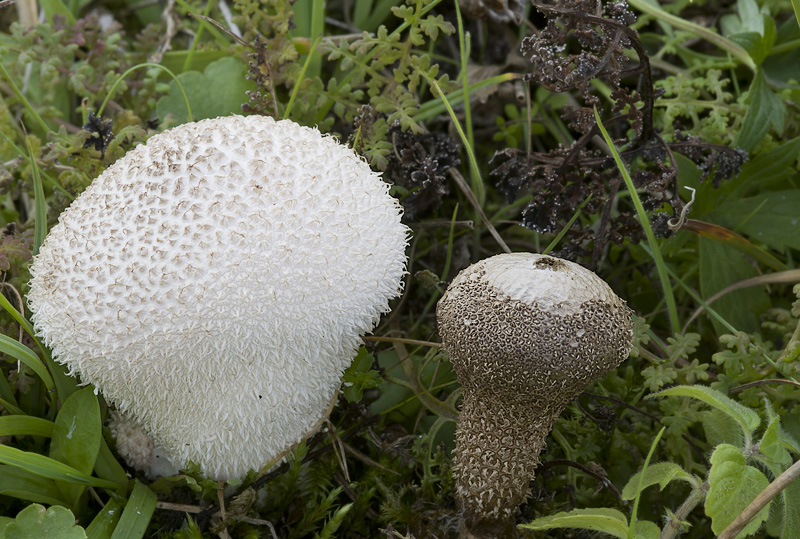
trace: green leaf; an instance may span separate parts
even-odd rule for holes
[[[35,453],[27,452],[0,444],[0,462],[24,469],[34,474],[51,479],[82,485],[89,485],[106,488],[116,489],[120,485],[107,481],[92,477],[56,460]]]
[[[706,386],[694,385],[696,386],[676,386],[648,396],[648,398],[674,396],[695,398],[725,413],[734,419],[742,429],[747,439],[751,438],[753,433],[758,427],[761,421],[759,415],[754,411],[728,397],[722,393]]]
[[[40,418],[31,416],[11,415],[0,417],[0,436],[27,435],[50,437],[52,434],[54,426],[53,422]]]
[[[755,497],[769,485],[768,479],[758,469],[748,465],[740,448],[726,444],[722,444],[715,449],[711,459],[711,467],[708,478],[709,488],[705,504],[705,512],[712,520],[712,530],[716,535],[721,532],[750,504]],[[742,531],[737,537],[745,537],[756,532],[769,515],[770,501]]]
[[[47,508],[38,504],[31,504],[17,514],[15,521],[7,525],[4,530],[4,539],[38,539],[47,538],[70,539],[86,539],[86,532],[75,524],[76,519],[72,512],[65,508],[57,505]]]
[[[788,248],[800,249],[800,195],[800,191],[795,189],[768,192],[745,199],[736,199],[730,198],[711,214],[719,218],[729,226],[746,235],[753,241],[765,243],[778,251],[784,251]]]
[[[188,97],[194,121],[242,113],[241,104],[248,102],[247,91],[256,89],[255,83],[245,78],[247,66],[236,57],[230,56],[215,61],[208,65],[202,74],[196,71],[187,71],[177,76]],[[171,81],[169,93],[157,101],[157,112],[159,119],[163,121],[166,116],[171,113],[178,124],[188,122],[188,114],[185,102],[176,82]]]
[[[567,512],[562,512],[536,519],[528,524],[519,525],[519,529],[532,530],[544,530],[574,528],[602,532],[620,539],[626,539],[628,532],[627,518],[620,512],[614,509],[600,508],[593,509],[577,509]]]
[[[641,493],[644,488],[642,484],[644,477],[640,475],[639,484],[636,489],[633,507],[631,511],[631,520],[628,532],[627,539],[633,539],[641,535],[638,530],[641,528],[638,517],[638,508],[641,497]],[[646,472],[649,467],[649,463],[654,453],[657,446],[667,427],[662,427],[654,439],[644,462],[642,472]]]
[[[41,3],[42,8],[48,21],[52,26],[53,22],[53,15],[59,15],[64,17],[69,25],[74,25],[76,21],[75,17],[61,0],[42,0]]]
[[[91,523],[86,529],[86,534],[88,539],[104,539],[111,536],[116,526],[121,514],[123,505],[117,498],[111,498],[95,517]]]
[[[661,491],[673,480],[680,480],[688,482],[694,487],[698,483],[695,477],[683,470],[680,465],[670,462],[663,462],[651,465],[645,470],[641,486],[642,490],[653,485],[658,484]],[[622,492],[622,500],[630,500],[634,499],[637,493],[638,485],[641,472],[637,472],[634,476],[630,478]],[[639,523],[637,521],[637,532]]]
[[[650,521],[638,520],[636,524],[635,534],[634,539],[658,539],[661,535],[661,530],[658,525]]]
[[[699,416],[705,432],[706,439],[711,446],[715,446],[724,443],[735,445],[740,445],[743,441],[742,431],[737,421],[722,411],[715,409],[700,411]]]
[[[66,505],[62,494],[53,480],[31,473],[24,469],[6,465],[1,465],[0,470],[0,495],[13,497],[24,500],[52,505]]]
[[[94,470],[97,476],[112,482],[118,484],[121,490],[125,489],[129,481],[125,471],[114,456],[108,446],[105,440],[101,438],[100,448],[98,454],[95,464]],[[122,496],[127,492],[117,492]]]
[[[754,61],[756,65],[760,66],[769,55],[775,42],[776,36],[776,29],[774,21],[770,16],[758,14],[755,18],[763,21],[762,29],[762,33],[750,31],[736,34],[729,36],[732,41],[742,46],[748,53]]]
[[[36,342],[44,357],[44,361],[53,377],[55,386],[57,389],[57,395],[53,395],[54,399],[65,399],[76,389],[77,385],[76,379],[67,375],[66,370],[64,366],[53,361],[47,348],[43,346],[36,336],[32,324],[0,293],[0,305],[25,331]]]
[[[6,335],[0,334],[0,352],[7,354],[22,362],[33,370],[36,374],[45,384],[49,391],[54,388],[54,382],[42,361],[32,350],[18,341]]]
[[[758,446],[759,451],[768,459],[781,468],[779,473],[792,464],[793,460],[782,440],[780,425],[780,419],[777,415],[770,419]]]
[[[346,399],[350,402],[361,402],[364,390],[377,387],[383,382],[379,372],[370,369],[373,363],[373,356],[365,347],[361,347],[357,356],[349,367],[345,371],[343,377],[343,393]]]
[[[132,492],[114,532],[110,539],[139,539],[144,536],[157,503],[157,497],[149,488],[137,480]]]
[[[795,480],[784,489],[781,494],[782,504],[782,517],[781,522],[782,526],[780,539],[790,539],[800,537],[800,481]]]
[[[26,137],[26,143],[33,174],[33,178],[35,218],[33,247],[32,252],[34,256],[38,254],[47,233],[47,209],[43,186],[39,168],[34,155],[30,139]]]
[[[700,236],[699,248],[700,290],[703,298],[708,298],[730,285],[745,279],[757,276],[758,272],[744,253],[730,245]],[[770,306],[769,298],[764,289],[756,286],[731,292],[716,300],[712,308],[725,320],[736,329],[750,333],[758,331],[760,327],[759,314],[765,312]],[[717,320],[712,320],[718,335],[731,332],[730,328],[726,327]]]
[[[102,435],[101,431],[102,427],[98,400],[91,386],[75,392],[66,399],[56,419],[50,450],[50,457],[58,461],[68,465],[84,474],[91,475],[100,447]],[[62,491],[72,503],[76,502],[83,491],[84,485],[66,484],[61,484]]]
[[[786,108],[783,102],[767,84],[763,71],[759,68],[747,94],[746,101],[748,106],[737,141],[738,146],[750,152],[754,150],[762,140],[772,126],[778,134],[782,134],[784,126],[784,118],[786,114]]]

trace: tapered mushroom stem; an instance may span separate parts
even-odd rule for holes
[[[573,263],[537,254],[518,253],[495,256],[470,266],[455,278],[436,308],[440,335],[462,388],[463,400],[456,437],[454,474],[458,504],[463,511],[462,538],[500,538],[516,536],[513,514],[518,505],[525,500],[548,433],[568,402],[628,356],[632,338],[632,323],[625,303],[595,274]]]
[[[529,483],[539,462],[538,456],[551,425],[544,425],[529,432],[515,427],[516,419],[522,415],[529,415],[529,403],[522,401],[515,402],[489,403],[482,397],[471,393],[465,393],[455,441],[459,449],[454,458],[454,475],[456,483],[456,494],[461,510],[464,514],[464,536],[505,538],[515,536],[513,512],[526,498],[529,492]]]

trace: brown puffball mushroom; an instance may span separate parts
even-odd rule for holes
[[[458,274],[436,306],[440,336],[463,390],[463,403],[458,422],[454,468],[457,501],[462,512],[461,531],[464,538],[500,538],[516,536],[514,511],[526,498],[548,433],[568,402],[577,397],[584,389],[627,358],[632,344],[632,321],[626,304],[594,273],[572,262],[545,255],[525,253],[500,254],[472,265]]]

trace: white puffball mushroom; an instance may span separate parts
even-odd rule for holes
[[[471,265],[456,276],[437,305],[439,333],[462,388],[463,403],[458,422],[453,472],[456,486],[456,498],[462,513],[462,537],[494,539],[517,537],[513,512],[526,499],[548,433],[567,404],[629,355],[633,337],[631,316],[626,305],[598,275],[574,263],[546,255],[524,253],[501,254]]]
[[[153,439],[156,448],[177,468],[194,461],[213,479],[239,478],[262,467],[298,442],[322,419],[364,334],[371,331],[400,291],[406,263],[407,227],[401,223],[401,209],[385,182],[355,152],[315,129],[260,116],[232,116],[185,124],[152,137],[105,170],[62,214],[34,259],[28,300],[37,334],[51,347],[55,358],[95,388]]]

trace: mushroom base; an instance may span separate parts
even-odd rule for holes
[[[539,454],[544,447],[546,437],[559,414],[551,415],[535,412],[529,401],[506,400],[485,405],[485,399],[475,392],[464,390],[462,410],[458,422],[453,472],[456,485],[456,499],[463,516],[461,531],[462,538],[487,538],[502,539],[518,537],[514,515],[517,508],[527,497],[530,491],[529,484],[539,463]]]

